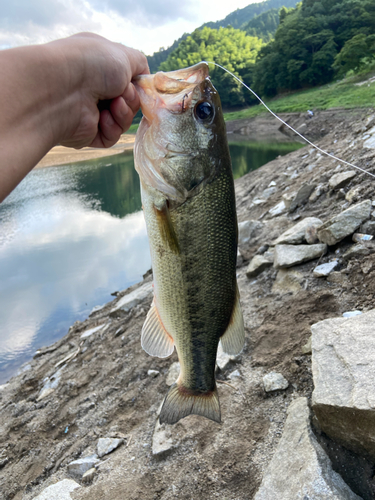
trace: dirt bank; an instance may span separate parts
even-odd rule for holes
[[[135,135],[131,134],[123,134],[115,145],[108,149],[90,148],[74,149],[61,146],[56,146],[37,164],[35,168],[43,168],[52,166],[56,166],[88,160],[116,155],[124,151],[133,149],[134,145]]]
[[[74,477],[80,487],[71,493],[71,499],[94,500],[215,499],[240,500],[253,498],[281,436],[288,406],[298,396],[312,397],[311,356],[301,352],[310,335],[310,324],[355,309],[363,311],[374,308],[375,286],[375,253],[344,260],[341,255],[353,243],[347,239],[330,248],[320,263],[339,258],[335,281],[314,277],[315,260],[293,267],[293,275],[275,286],[277,273],[271,266],[256,278],[246,278],[248,261],[262,245],[270,244],[286,229],[305,217],[318,217],[324,222],[356,202],[374,198],[373,180],[360,172],[343,189],[332,190],[327,183],[333,174],[349,170],[330,158],[324,157],[308,146],[270,163],[236,181],[236,194],[239,221],[254,220],[261,222],[258,231],[244,250],[245,260],[238,268],[238,279],[246,330],[246,345],[240,356],[218,371],[219,389],[223,423],[219,425],[193,415],[164,430],[164,440],[169,443],[164,453],[152,454],[152,443],[157,411],[168,389],[166,379],[170,365],[177,360],[175,353],[170,359],[152,358],[142,351],[139,334],[152,298],[148,295],[129,311],[113,310],[120,299],[140,285],[135,285],[81,323],[74,324],[65,337],[51,347],[42,350],[0,392],[0,499],[30,500],[50,485],[71,476],[67,466],[74,460],[95,453],[99,438],[121,438],[124,443],[114,451],[100,459],[89,483]],[[375,173],[375,149],[364,149],[363,144],[367,137],[364,125],[370,111],[318,113],[311,119],[302,114],[289,115],[288,120],[330,152]],[[282,195],[299,189],[305,183],[322,186],[320,196],[312,198],[293,212],[273,216],[268,212],[282,200]],[[263,390],[262,377],[270,371],[281,372],[289,382],[288,389],[268,394]],[[254,123],[229,124],[229,129],[240,136],[249,132]],[[43,398],[42,387],[51,389]],[[152,281],[149,275],[143,285]]]

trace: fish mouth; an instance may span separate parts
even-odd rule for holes
[[[197,86],[202,84],[209,77],[209,70],[207,62],[201,62],[193,66],[186,68],[168,72],[158,72],[152,75],[140,75],[132,79],[132,81],[140,97],[142,113],[151,123],[154,119],[158,110],[165,109],[173,113],[182,113],[190,107],[193,92]]]

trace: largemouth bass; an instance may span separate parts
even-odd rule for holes
[[[215,379],[215,365],[219,340],[226,353],[234,355],[241,351],[244,343],[244,327],[236,279],[237,227],[234,187],[230,157],[220,99],[208,76],[208,64],[200,63],[190,68],[152,75],[141,75],[133,81],[140,96],[143,117],[137,133],[135,145],[135,167],[140,177],[143,206],[150,246],[154,281],[154,300],[143,326],[141,340],[143,349],[152,356],[169,357],[176,346],[181,368],[178,380],[170,389],[164,401],[159,418],[160,422],[172,424],[191,414],[201,415],[217,422],[221,421],[220,407]]]

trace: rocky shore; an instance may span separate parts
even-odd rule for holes
[[[217,374],[223,421],[220,425],[192,415],[173,426],[159,425],[156,417],[164,396],[179,373],[176,354],[167,359],[152,358],[141,350],[140,331],[152,299],[152,271],[145,275],[143,282],[117,294],[113,301],[100,308],[95,308],[85,321],[74,323],[65,337],[53,345],[39,350],[31,362],[21,368],[19,374],[0,388],[0,498],[6,500],[89,500],[224,499],[228,500],[375,499],[375,342],[373,334],[375,315],[375,211],[374,178],[347,167],[308,146],[271,162],[235,182],[240,233],[238,263],[238,279],[246,331],[246,344],[242,353],[234,358],[219,352]],[[284,117],[322,148],[375,174],[375,116],[371,110],[319,112],[312,119],[300,113]],[[251,124],[233,123],[227,127],[238,137],[247,133]],[[272,120],[268,125],[278,128]]]

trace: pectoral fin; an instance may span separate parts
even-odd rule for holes
[[[222,336],[220,340],[222,347],[224,352],[231,355],[236,355],[240,353],[243,348],[245,335],[243,317],[240,304],[240,298],[238,289],[238,285],[237,288],[236,298],[230,321],[226,331]]]
[[[174,342],[172,337],[168,334],[163,325],[158,314],[157,309],[154,302],[153,302],[149,311],[142,329],[141,342],[142,347],[149,355],[164,358],[169,356],[173,353],[174,347]]]
[[[168,202],[166,200],[162,207],[158,208],[159,207],[153,206],[155,211],[159,229],[162,239],[165,244],[172,252],[177,254],[180,253],[179,245],[176,233],[174,229],[169,210]]]

